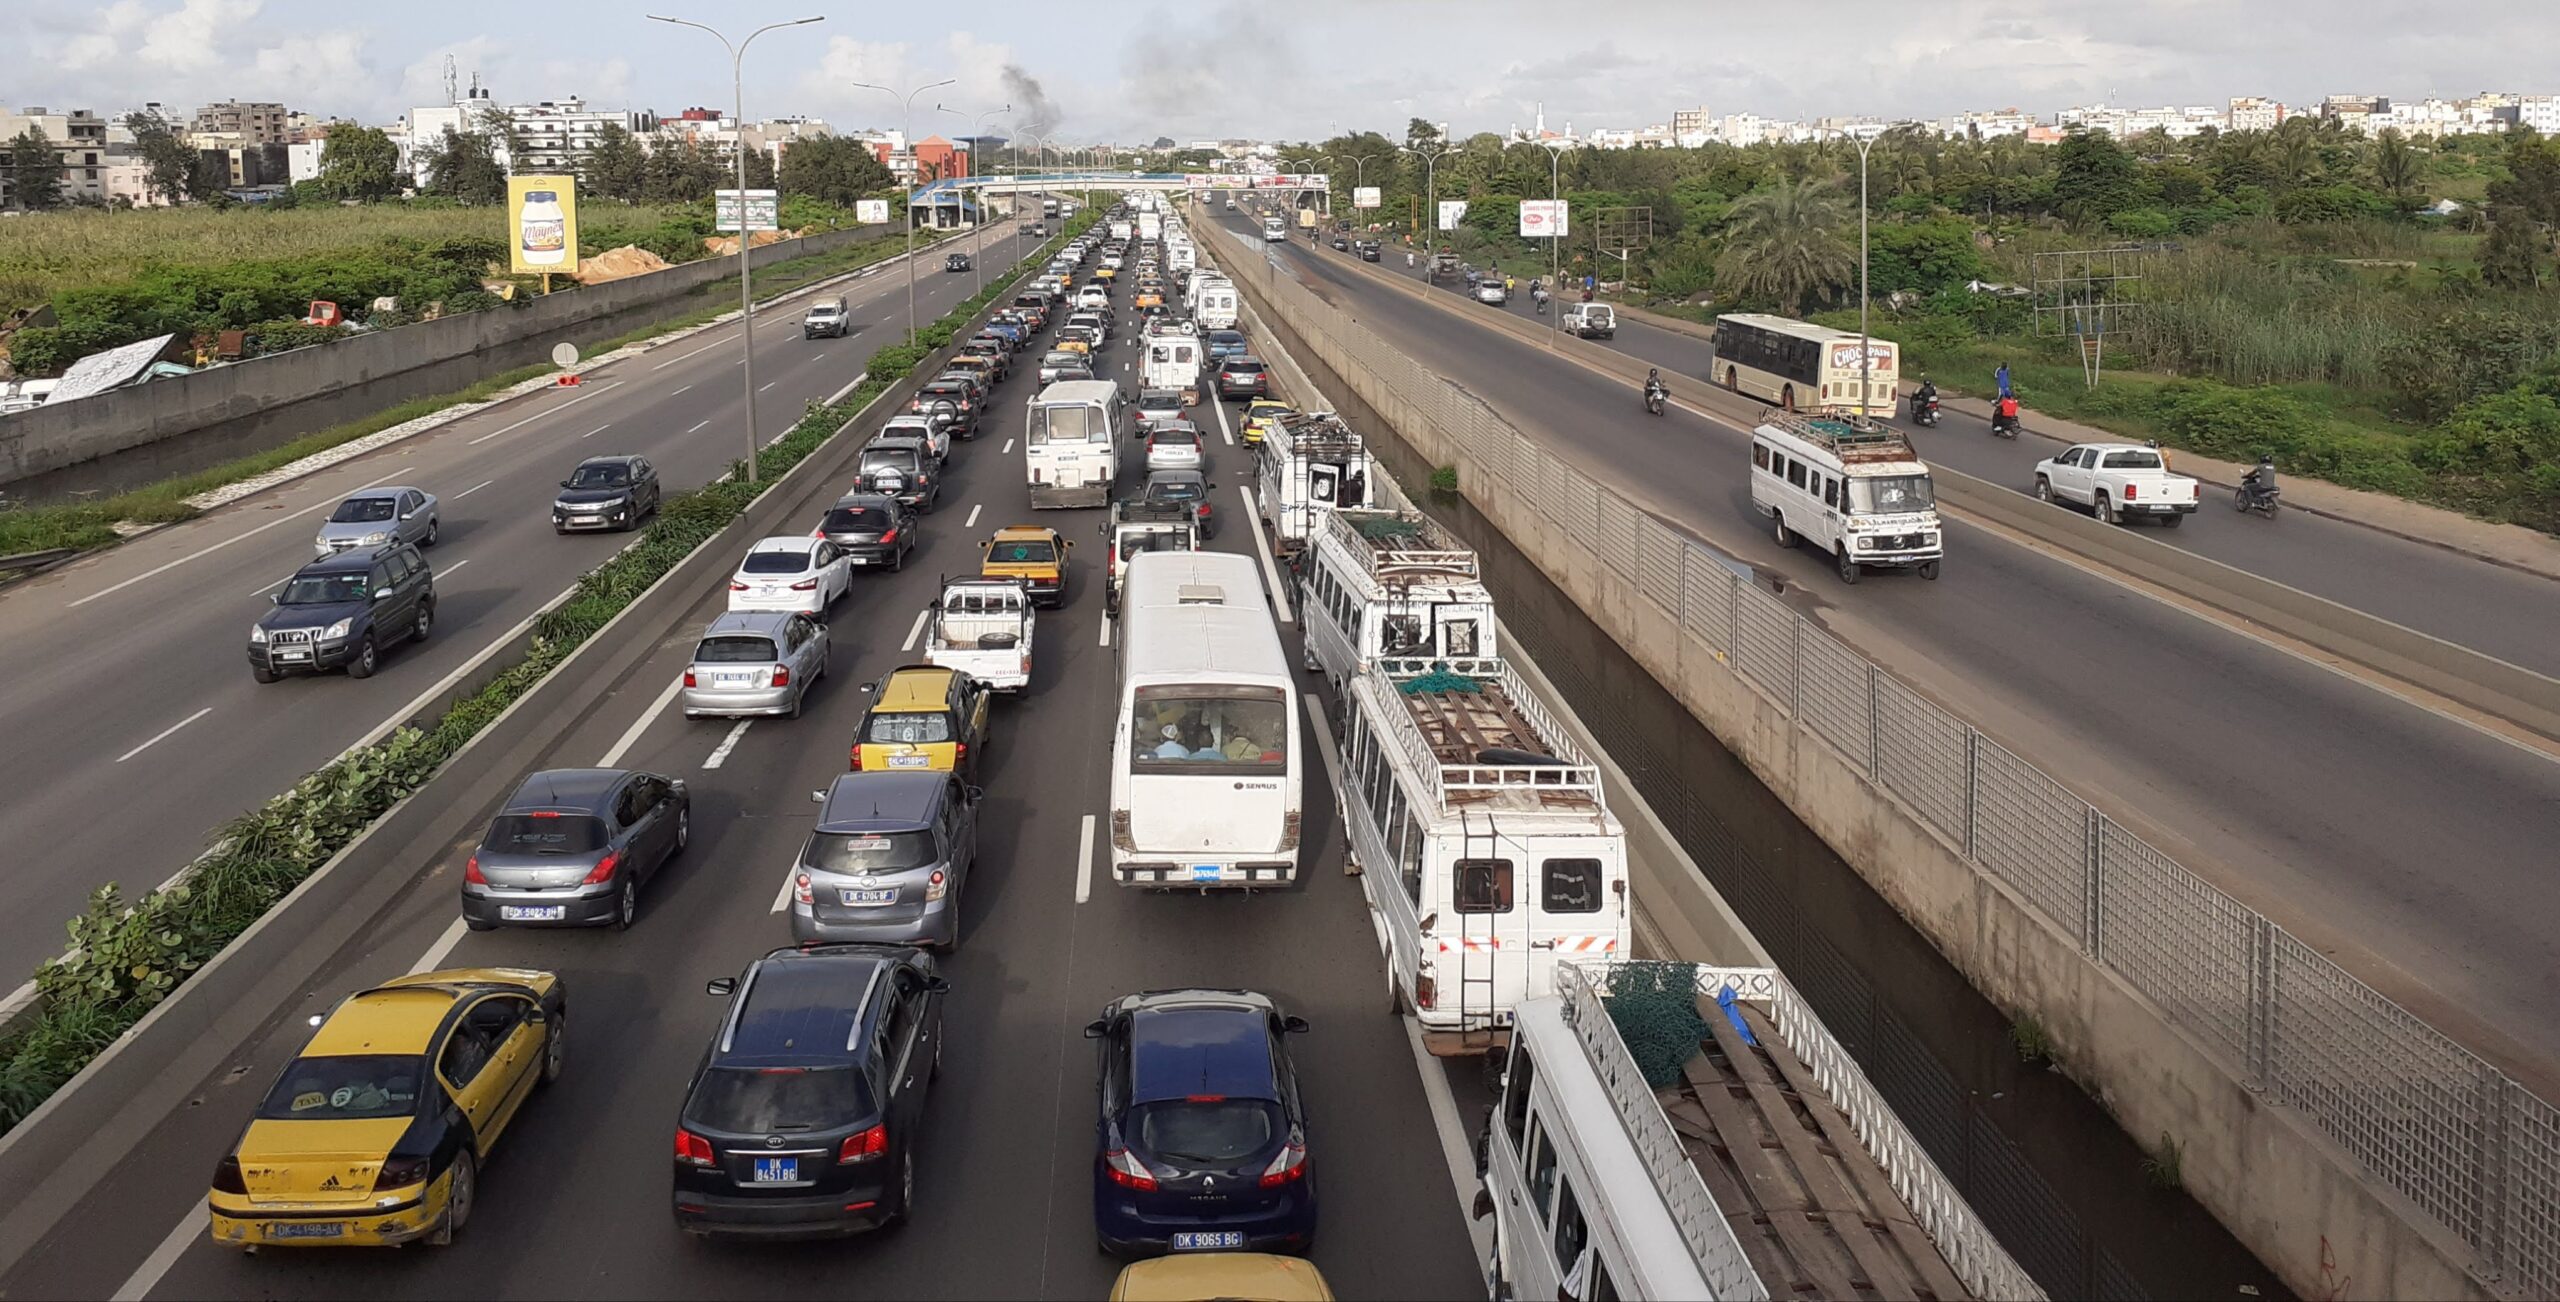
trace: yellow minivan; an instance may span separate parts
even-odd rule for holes
[[[850,751],[850,771],[949,771],[975,786],[989,735],[991,691],[967,673],[932,665],[911,665],[900,667],[862,690],[874,700],[863,716]]]

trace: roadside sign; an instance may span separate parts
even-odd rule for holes
[[[1380,187],[1359,186],[1355,187],[1353,204],[1354,208],[1373,209],[1380,207]]]
[[[1519,235],[1524,238],[1562,238],[1568,235],[1566,206],[1563,201],[1553,200],[1545,201],[1525,200],[1520,203]]]
[[[1463,219],[1468,207],[1468,200],[1444,200],[1438,202],[1438,229],[1445,231],[1455,231]]]
[[[777,190],[745,190],[745,229],[749,231],[774,231],[779,229]],[[715,190],[715,229],[723,231],[739,231],[741,227],[739,215],[739,190]]]
[[[885,199],[857,199],[856,204],[856,213],[857,221],[863,224],[886,224],[890,219],[890,202]]]

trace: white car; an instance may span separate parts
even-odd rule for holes
[[[1475,291],[1475,298],[1481,303],[1492,305],[1506,305],[1510,294],[1500,279],[1488,279],[1480,282]]]
[[[1124,255],[1118,252],[1111,252],[1103,255],[1100,266],[1117,271],[1123,268],[1125,264]]]
[[[1202,438],[1198,428],[1187,420],[1174,420],[1148,426],[1146,460],[1148,473],[1167,470],[1199,470],[1203,468],[1204,455]]]
[[[819,615],[849,588],[851,563],[847,553],[822,537],[771,537],[753,544],[729,583],[728,608],[731,612],[754,611]]]
[[[2198,508],[2198,483],[2192,478],[2171,473],[2160,450],[2145,444],[2108,442],[2077,445],[2037,464],[2033,470],[2035,495],[2046,502],[2085,505],[2100,522],[2126,525],[2146,517],[2158,520],[2165,527],[2176,527]]]

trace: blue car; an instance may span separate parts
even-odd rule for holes
[[[1245,355],[1247,348],[1247,339],[1241,332],[1229,329],[1211,331],[1206,340],[1206,348],[1209,360],[1214,363],[1228,357]]]
[[[1019,351],[1031,333],[1027,327],[1015,322],[1000,320],[992,320],[985,326],[986,330],[1006,337],[1015,351]]]
[[[1286,1037],[1307,1030],[1306,1021],[1283,1013],[1268,996],[1243,990],[1185,989],[1131,994],[1113,1002],[1084,1033],[1098,1045],[1099,1114],[1094,1182],[1095,1233],[1102,1249],[1125,1257],[1201,1251],[1306,1252],[1318,1222],[1316,1192],[1309,1168],[1306,1118]]]

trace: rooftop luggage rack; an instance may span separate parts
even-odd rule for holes
[[[1857,462],[1916,461],[1921,459],[1903,432],[1869,419],[1848,415],[1809,415],[1765,407],[1759,423],[1786,431],[1833,454],[1844,465]]]
[[[1507,666],[1497,660],[1471,662],[1496,668],[1499,673],[1480,677],[1452,673],[1444,659],[1417,673],[1414,661],[1383,662],[1363,677],[1358,690],[1375,695],[1386,725],[1431,790],[1429,794],[1445,812],[1515,796],[1509,807],[1596,813],[1601,807],[1601,774]]]
[[[1420,512],[1353,509],[1331,511],[1324,527],[1349,553],[1362,559],[1372,579],[1384,586],[1407,585],[1426,582],[1477,581],[1481,578],[1476,553],[1459,545],[1438,523]]]

